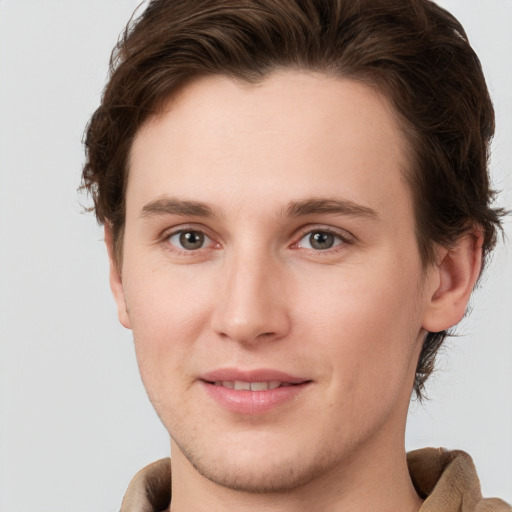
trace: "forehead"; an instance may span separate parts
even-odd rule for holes
[[[354,81],[317,73],[284,71],[274,73],[258,84],[250,84],[219,76],[198,79],[182,89],[171,98],[159,114],[149,119],[138,132],[131,151],[127,198],[127,214],[131,206],[140,209],[144,203],[166,193],[209,203],[236,203],[236,196],[240,197],[239,208],[248,209],[247,198],[257,199],[261,207],[270,199],[300,200],[307,196],[323,197],[340,194],[347,199],[379,208],[389,197],[388,193],[404,192],[403,172],[407,166],[407,145],[392,108],[386,98],[373,88]]]

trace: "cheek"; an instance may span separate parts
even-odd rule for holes
[[[124,283],[125,294],[140,372],[149,394],[154,387],[164,383],[178,374],[183,374],[184,369],[189,367],[186,362],[190,357],[194,340],[198,339],[207,321],[207,304],[205,288],[180,277],[180,273],[137,272],[126,272],[126,276],[135,276]]]
[[[421,319],[418,295],[418,274],[414,265],[411,269],[392,264],[382,268],[360,268],[358,272],[341,272],[336,276],[323,279],[316,278],[313,297],[304,295],[295,310],[308,312],[301,317],[308,324],[303,328],[314,335],[316,350],[321,351],[331,367],[332,374],[351,392],[358,386],[362,393],[369,392],[375,395],[392,387],[398,389],[404,379],[409,377],[411,365],[415,366],[414,356],[416,343],[421,326]]]

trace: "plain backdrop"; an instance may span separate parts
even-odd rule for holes
[[[83,157],[81,140],[85,124],[97,105],[105,81],[110,50],[139,0],[0,0],[0,512],[116,511],[131,476],[146,463],[169,454],[168,436],[151,409],[139,379],[130,334],[118,324],[108,285],[108,266],[101,232],[92,215],[81,213],[87,200],[77,194]],[[512,251],[511,242],[501,243],[474,299],[471,313],[458,329],[461,336],[449,341],[440,358],[438,372],[427,387],[431,400],[423,405],[413,404],[407,434],[407,449],[430,445],[464,449],[474,457],[485,494],[512,500]],[[492,169],[494,186],[502,190],[499,203],[512,207],[512,0],[444,0],[440,3],[456,14],[463,23],[483,63],[497,112],[497,134],[493,144]],[[512,240],[511,222],[507,221],[506,230]]]

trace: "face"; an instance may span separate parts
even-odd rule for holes
[[[256,491],[293,488],[328,473],[341,472],[376,450],[403,450],[403,428],[421,342],[432,277],[423,272],[416,242],[411,195],[402,175],[407,168],[406,145],[388,102],[375,91],[361,84],[319,74],[285,71],[271,75],[258,85],[240,84],[222,76],[198,80],[173,97],[161,114],[149,120],[140,130],[132,148],[126,202],[126,220],[121,277],[114,273],[113,286],[123,325],[132,329],[140,371],[150,399],[171,436],[173,458],[185,460],[210,480],[228,487]]]

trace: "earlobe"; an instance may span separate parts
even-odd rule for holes
[[[483,234],[481,229],[475,228],[472,232],[462,237],[450,248],[440,248],[438,252],[439,261],[431,270],[431,280],[434,284],[427,298],[429,302],[424,315],[423,328],[430,332],[439,332],[447,329],[455,325],[463,318],[473,289],[479,276],[482,264],[482,252]]]
[[[119,320],[122,325],[130,330],[131,326],[126,305],[121,274],[115,255],[112,231],[111,227],[106,222],[104,229],[104,237],[109,259],[110,271],[109,270],[110,280],[110,285],[117,307]]]

